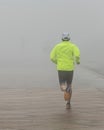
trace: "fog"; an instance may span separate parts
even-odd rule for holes
[[[103,49],[104,51],[104,40],[103,36],[104,32],[104,7],[103,9],[104,1],[102,0],[53,0],[51,1],[47,0],[41,1],[43,0],[0,0],[0,87],[23,87],[50,86],[57,84],[57,72],[55,67],[52,63],[49,58],[50,50],[51,52],[52,47],[61,41],[61,36],[63,32],[70,32],[71,41],[77,45],[78,45],[81,51],[81,66],[87,67],[92,71],[96,71],[96,73],[104,74],[103,66],[104,66],[103,56],[104,54]]]

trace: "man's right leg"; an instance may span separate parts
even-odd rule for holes
[[[64,97],[67,102],[66,104],[66,108],[69,109],[71,104],[70,105],[72,94],[72,89],[71,87],[70,92],[64,92]]]
[[[67,102],[66,107],[67,109],[70,108],[70,103],[72,95],[72,85],[73,75],[73,71],[69,71],[68,73],[67,71],[67,86],[65,94],[67,95],[67,99],[66,97],[67,101],[66,99]]]
[[[66,102],[67,100],[66,108],[68,109],[70,105],[70,101],[72,93],[71,85],[73,74],[73,72],[65,71],[58,71],[59,81],[61,90],[64,91],[64,98]],[[71,74],[70,75],[70,73],[71,73]]]
[[[68,92],[66,88],[66,91],[64,93],[64,97],[65,101],[69,102],[71,100],[72,92],[72,88],[71,86]]]

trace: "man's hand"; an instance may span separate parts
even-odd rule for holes
[[[80,62],[80,57],[76,57],[76,64],[78,64],[79,66]]]
[[[79,63],[81,62],[77,62],[77,65],[81,64]]]

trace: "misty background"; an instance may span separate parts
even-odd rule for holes
[[[90,70],[100,74],[104,76],[104,69],[103,71],[104,62],[103,58],[104,52],[103,53],[104,47],[104,40],[103,36],[104,32],[104,1],[102,0],[43,0],[45,1],[39,0],[0,0],[0,87],[30,87],[43,86],[41,87],[48,86],[54,86],[58,84],[57,79],[57,72],[54,64],[50,61],[49,57],[51,49],[58,43],[61,41],[61,36],[63,32],[70,32],[71,41],[76,44],[80,48],[81,54],[81,66],[85,67]]]

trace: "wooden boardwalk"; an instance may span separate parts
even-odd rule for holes
[[[63,98],[63,94],[60,90],[59,88],[28,88],[8,89],[0,89],[0,130],[104,130],[104,91],[103,89],[91,88],[84,88],[78,87],[80,88],[73,88],[73,95],[71,105],[71,109],[67,110],[65,108],[66,103]]]

